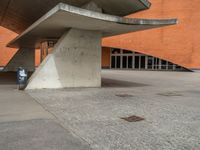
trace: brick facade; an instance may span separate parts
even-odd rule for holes
[[[17,50],[15,49],[7,48],[6,45],[8,42],[16,36],[17,36],[17,34],[2,27],[0,27],[0,65],[1,67],[6,65],[8,62],[13,56],[16,52]]]
[[[155,29],[117,36],[104,39],[102,43],[106,47],[113,47],[127,49],[161,58],[162,59],[167,60],[184,67],[192,69],[200,69],[200,42],[199,44],[200,34],[197,33],[200,29],[200,5],[199,0],[194,0],[190,1],[186,0],[150,0],[153,6],[148,10],[142,11],[127,17],[144,18],[178,18],[180,24],[157,29]],[[17,50],[16,49],[6,48],[6,44],[17,35],[17,34],[10,31],[1,27],[0,28],[0,66],[5,66],[7,63]],[[107,67],[110,61],[110,57],[107,49],[103,53],[102,67]],[[40,57],[39,51],[36,51],[36,63],[38,66]]]
[[[148,10],[143,11],[127,17],[144,18],[178,18],[179,24],[174,26],[170,26],[158,29],[154,29],[145,31],[128,34],[107,38],[103,40],[103,46],[113,47],[127,49],[161,58],[162,59],[167,60],[184,67],[192,69],[200,69],[200,42],[199,44],[200,35],[198,33],[200,29],[200,4],[198,0],[194,0],[190,1],[186,0],[150,0],[152,3],[152,7]]]

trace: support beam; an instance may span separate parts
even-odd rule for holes
[[[7,72],[10,71],[18,71],[16,70],[20,67],[22,67],[28,71],[33,72],[35,69],[35,49],[29,49],[21,48],[23,49],[19,49],[10,61],[5,67],[3,71]]]
[[[26,89],[41,89],[45,88],[50,89],[58,88],[77,87],[100,87],[101,85],[101,40],[102,36],[100,32],[94,31],[83,30],[75,29],[71,29],[65,33],[58,42],[55,46],[52,53],[47,56],[39,67],[32,76],[29,81],[28,85]]]

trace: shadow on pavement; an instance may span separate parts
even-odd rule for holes
[[[6,85],[10,84],[14,85],[12,84],[16,84],[16,72],[0,72],[0,85],[2,85],[6,84]]]
[[[0,72],[0,85],[13,85],[17,84],[17,73],[15,72]],[[32,74],[32,72],[28,72],[28,79]]]
[[[119,80],[110,79],[106,78],[102,78],[102,87],[106,88],[107,87],[114,87],[118,88],[117,87],[121,88],[126,87],[139,87],[150,86],[147,84],[132,82],[125,81]],[[0,85],[13,85],[17,83],[16,74],[16,72],[0,72]],[[32,73],[29,73],[29,77],[31,74]]]
[[[119,80],[110,79],[106,78],[102,78],[102,87],[106,88],[109,87],[123,88],[128,87],[139,87],[150,86],[146,84],[132,82]]]

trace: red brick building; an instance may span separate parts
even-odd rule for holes
[[[139,12],[133,15],[127,17],[140,18],[178,18],[179,22],[178,25],[165,27],[163,28],[150,30],[134,33],[113,37],[107,38],[103,40],[103,46],[108,47],[113,47],[120,48],[137,52],[153,56],[166,60],[184,67],[190,69],[200,69],[200,42],[199,44],[200,34],[197,33],[200,29],[200,9],[199,11],[200,4],[198,0],[186,1],[188,0],[175,0],[177,1],[169,0],[151,0],[152,5],[150,9],[145,11]],[[103,62],[103,66],[108,66],[107,60]]]
[[[199,36],[198,32],[200,28],[200,24],[199,20],[200,18],[199,1],[195,0],[190,1],[186,0],[150,0],[153,6],[148,10],[142,11],[129,16],[127,17],[138,18],[178,18],[179,22],[178,25],[170,26],[158,29],[155,29],[144,31],[128,34],[103,39],[102,46],[103,44],[102,59],[102,66],[107,68],[111,68],[138,69],[165,69],[169,68],[174,69],[179,66],[193,70],[200,69],[200,49]],[[5,66],[12,57],[16,51],[16,49],[6,48],[6,44],[16,36],[17,34],[4,28],[0,27],[0,66]],[[36,64],[38,64],[40,60],[39,51],[37,51],[36,60]],[[137,52],[133,53],[127,51],[123,51],[116,49],[111,50],[111,48],[117,48]],[[115,65],[113,68],[112,65],[112,63],[116,63]]]

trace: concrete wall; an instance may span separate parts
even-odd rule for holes
[[[101,33],[95,31],[91,31],[72,29],[67,32],[62,37],[55,46],[52,53],[47,56],[36,71],[34,73],[30,79],[28,84],[27,89],[41,89],[45,88],[52,89],[56,88],[77,87],[101,87]]]
[[[129,34],[108,38],[103,41],[103,46],[113,47],[126,49],[151,55],[158,57],[162,59],[167,60],[184,67],[194,69],[200,69],[200,41],[199,43],[200,35],[199,33],[200,29],[200,5],[199,0],[155,0],[151,0],[153,6],[148,10],[144,11],[128,16],[134,18],[134,17],[141,18],[170,18],[174,17],[179,19],[179,24],[174,26],[164,27],[165,28],[156,29]]]

